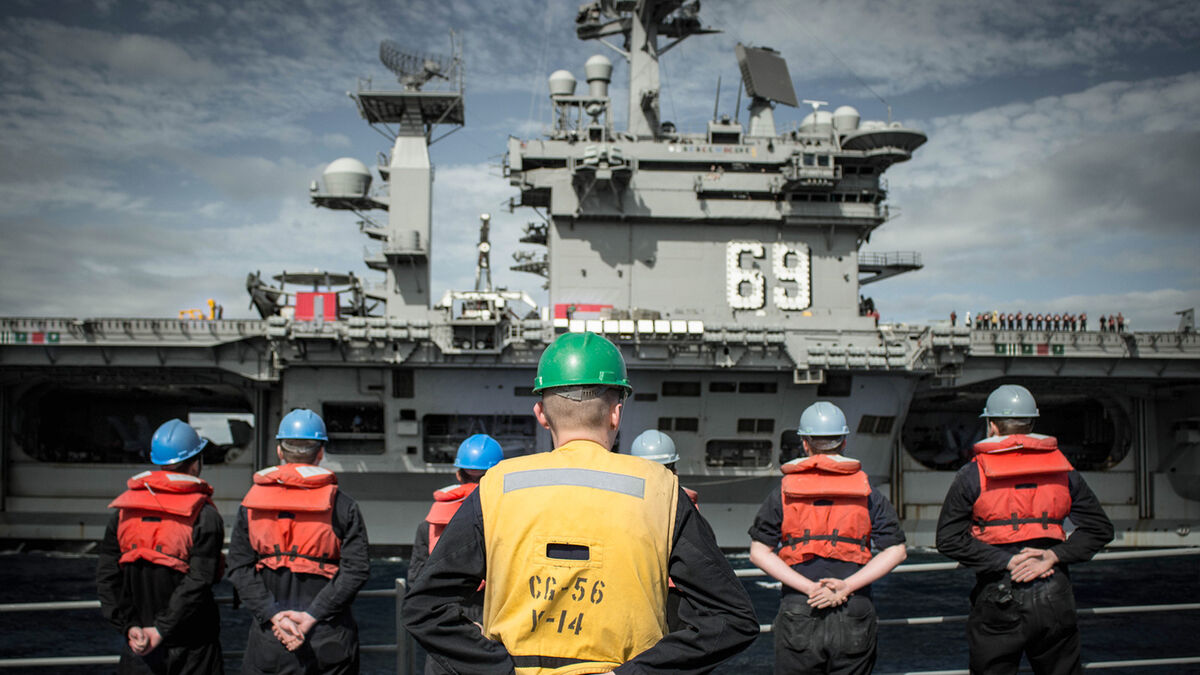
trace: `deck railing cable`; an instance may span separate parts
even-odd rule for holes
[[[375,589],[360,591],[357,598],[395,597],[396,644],[364,645],[359,648],[362,653],[396,653],[396,673],[410,675],[415,672],[414,643],[399,621],[402,611],[406,585],[405,580],[397,578],[392,589]],[[94,655],[0,659],[0,668],[110,665],[118,663],[119,655]],[[1140,605],[1082,608],[1077,610],[1078,615],[1095,615],[1200,610],[1200,603],[1180,603],[1163,605]],[[0,603],[0,612],[57,611],[99,609],[99,600],[81,600],[28,603]],[[1200,664],[1200,656],[1084,663],[1084,669],[1092,670],[1160,666]],[[1121,560],[1141,558],[1200,555],[1200,547],[1192,548],[1108,552],[1097,554],[1094,560]],[[947,615],[943,616],[879,619],[879,625],[921,625],[966,621],[967,615]],[[897,566],[891,573],[904,573],[946,571],[959,567],[958,563],[924,563]],[[940,670],[936,671],[912,671],[902,675],[967,675],[968,670]],[[766,575],[760,569],[735,569],[737,577],[755,577]],[[232,596],[222,596],[215,599],[220,604],[232,604]],[[223,652],[228,658],[240,658],[244,652]],[[760,633],[771,632],[772,625],[760,625]]]

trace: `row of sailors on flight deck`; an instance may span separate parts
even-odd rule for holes
[[[534,409],[540,423],[551,431],[556,450],[499,462],[463,497],[452,519],[431,508],[428,531],[441,526],[437,542],[415,548],[430,551],[420,570],[411,571],[403,624],[430,655],[427,672],[550,674],[668,672],[707,673],[750,644],[759,632],[754,610],[708,527],[672,472],[611,451],[629,387],[620,351],[600,335],[584,333],[563,335],[541,356],[534,391],[543,395]],[[1073,613],[1060,610],[1071,593],[1065,565],[1086,560],[1113,538],[1112,527],[1094,495],[1058,449],[1054,438],[1031,433],[1038,413],[1032,395],[1022,387],[1006,384],[992,393],[983,412],[991,434],[977,445],[974,461],[959,472],[946,497],[938,527],[938,549],[978,572],[968,639],[973,672],[1016,673],[1023,651],[1039,673],[1079,671],[1079,641]],[[781,603],[774,625],[776,673],[821,672],[870,673],[875,664],[877,623],[869,587],[906,558],[905,539],[893,506],[870,482],[858,461],[843,454],[850,432],[841,409],[821,400],[804,410],[798,427],[806,456],[783,464],[781,484],[767,494],[750,530],[752,562],[781,583]],[[637,437],[633,454],[667,464],[678,462],[678,453],[665,435],[653,430]],[[590,427],[562,423],[564,411],[574,420],[591,419]],[[1068,537],[1062,523],[1069,517],[1077,527]],[[614,608],[604,600],[615,596],[623,603]]]
[[[994,311],[975,314],[973,322],[971,312],[966,313],[964,325],[979,330],[1018,330],[1075,331],[1087,331],[1087,313],[1083,312],[1077,315],[1068,313],[1045,314],[1037,313],[1005,313]],[[1099,321],[1101,332],[1125,332],[1128,323],[1122,313],[1115,315],[1102,315]],[[957,313],[952,311],[950,315],[951,325],[956,325]]]
[[[465,439],[456,460],[460,484],[438,491],[415,545],[402,621],[429,653],[428,672],[555,674],[590,672],[708,672],[749,645],[759,633],[753,606],[695,507],[696,494],[679,486],[672,466],[680,458],[669,436],[652,430],[637,437],[632,458],[611,452],[629,387],[621,351],[600,335],[567,333],[545,350],[534,387],[544,395],[533,410],[555,441],[556,451],[505,460],[498,442],[482,434]],[[1029,391],[1008,384],[992,394],[984,411],[992,436],[977,445],[975,461],[960,471],[947,496],[938,528],[938,549],[976,570],[979,580],[968,634],[973,671],[1015,672],[1022,651],[1039,654],[1036,666],[1078,664],[1078,630],[1043,631],[1045,598],[1071,595],[1064,565],[1087,559],[1112,538],[1112,529],[1098,502],[1050,438],[1030,433],[1037,410]],[[751,528],[751,561],[782,583],[781,609],[775,620],[776,673],[830,669],[867,673],[875,666],[876,620],[869,586],[905,559],[905,539],[892,504],[870,484],[858,461],[842,455],[850,432],[843,412],[830,402],[818,402],[805,409],[798,429],[806,456],[784,464],[781,485],[767,495]],[[327,436],[319,415],[295,409],[280,424],[277,452],[283,464],[260,471],[241,506],[229,547],[228,574],[253,617],[242,672],[357,673],[359,642],[350,604],[368,577],[366,531],[356,503],[339,490],[333,473],[319,466]],[[219,621],[210,587],[221,577],[223,526],[200,474],[203,440],[185,423],[173,419],[156,431],[151,458],[161,470],[138,473],[117,501],[98,562],[97,578],[103,613],[125,637],[121,672],[221,672]],[[1067,537],[1061,523],[1069,516],[1078,529]],[[1032,509],[1025,500],[1028,485],[1034,485]]]

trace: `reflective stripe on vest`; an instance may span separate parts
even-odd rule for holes
[[[819,454],[789,462],[782,467],[785,474],[781,483],[781,497],[783,516],[779,556],[791,566],[816,557],[828,558],[864,564],[871,559],[870,543],[871,525],[867,499],[871,491],[869,482],[858,461],[836,455]]]
[[[203,505],[210,502],[211,486],[201,479],[192,475],[163,471],[148,471],[137,474],[127,481],[128,490],[112,501],[108,507],[120,509],[117,537],[121,552],[119,563],[126,564],[138,560],[145,560],[186,574],[190,568],[188,562],[193,541],[193,529]]]
[[[512,655],[519,675],[606,673],[657,643],[666,633],[667,568],[679,491],[677,477],[661,465],[612,452],[591,441],[573,441],[554,451],[510,459],[490,469],[480,485],[488,575],[484,596],[484,635],[502,643]]]
[[[247,508],[249,541],[258,558],[256,568],[288,569],[295,573],[315,574],[331,578],[337,573],[341,544],[332,527],[332,511],[337,488],[335,475],[326,469],[304,464],[287,464],[262,470],[254,475],[254,483],[241,504]]]
[[[990,544],[1016,543],[1041,538],[1065,540],[1063,521],[1069,514],[1071,506],[1068,475],[1073,469],[1068,461],[1057,448],[1057,440],[1047,435],[1013,435],[989,438],[976,444],[974,460],[979,468],[980,494],[973,507],[971,533],[978,539]]]

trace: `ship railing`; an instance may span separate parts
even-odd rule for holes
[[[412,675],[416,670],[414,641],[400,622],[406,588],[405,579],[396,578],[394,588],[365,590],[358,593],[357,598],[395,598],[396,640],[395,644],[361,645],[361,653],[395,653],[396,673]],[[0,668],[111,665],[119,662],[120,657],[116,655],[40,657],[0,659]],[[1190,611],[1200,610],[1200,602],[1079,608],[1076,615],[1085,616]],[[1085,670],[1170,666],[1200,664],[1199,656],[1090,662],[1082,665]],[[13,612],[92,610],[101,608],[98,600],[0,604],[0,613]],[[1200,547],[1106,552],[1098,554],[1092,559],[1102,561],[1200,555]],[[968,615],[941,615],[877,620],[880,626],[941,624],[967,621]],[[892,570],[891,574],[941,572],[957,569],[961,566],[956,562],[902,564]],[[904,675],[968,675],[969,670],[910,671]],[[763,577],[767,574],[758,568],[737,569],[734,574],[740,578]],[[223,653],[226,658],[241,658],[245,652],[229,651]],[[772,624],[763,624],[759,626],[760,634],[773,632]],[[227,596],[215,599],[222,604],[232,604],[234,598]]]

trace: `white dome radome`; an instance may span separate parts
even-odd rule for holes
[[[576,79],[568,70],[556,70],[548,78],[549,87],[551,96],[570,96],[574,94],[576,85]]]
[[[372,179],[371,175],[365,164],[355,158],[346,157],[335,160],[329,164],[323,173],[326,192],[331,195],[360,197],[365,196],[370,186]]]
[[[841,106],[833,112],[832,121],[834,128],[838,131],[843,133],[857,129],[860,121],[860,114],[853,106]]]

